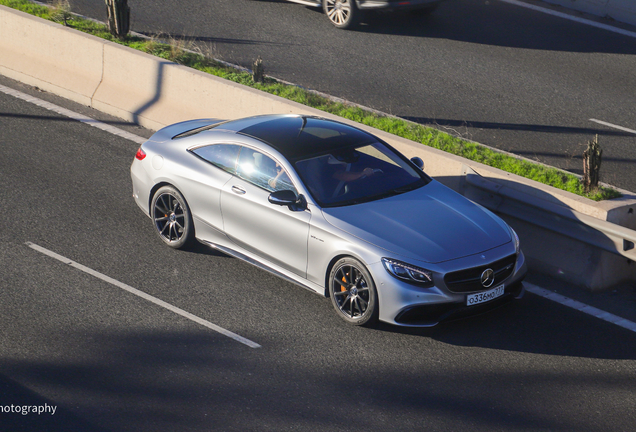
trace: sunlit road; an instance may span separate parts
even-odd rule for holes
[[[334,314],[329,301],[241,262],[202,247],[189,252],[170,250],[155,237],[151,224],[132,201],[129,169],[137,144],[0,93],[0,202],[3,214],[0,234],[0,406],[56,406],[56,414],[0,413],[0,429],[15,431],[247,431],[423,430],[482,431],[505,430],[630,431],[636,421],[636,334],[528,293],[523,300],[476,318],[445,324],[429,330],[405,330],[383,325],[373,329],[348,327]],[[69,264],[71,261],[257,343],[261,348],[251,348]],[[81,112],[147,137],[148,132],[0,77],[0,83]],[[35,244],[65,258],[61,262],[29,246]]]

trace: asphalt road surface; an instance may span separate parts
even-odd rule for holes
[[[260,55],[263,59],[267,74],[418,122],[435,125],[454,134],[581,174],[583,152],[588,141],[598,134],[603,151],[602,181],[636,192],[634,165],[636,158],[636,39],[494,0],[449,0],[429,17],[415,17],[405,13],[385,13],[372,16],[356,31],[341,31],[333,27],[320,10],[280,0],[151,0],[131,1],[133,30],[151,35],[169,34],[177,38],[185,38],[195,47],[218,58],[247,67]],[[73,11],[105,21],[105,8],[103,0],[72,0]],[[591,119],[615,125],[610,128]]]
[[[485,431],[503,430],[630,431],[636,423],[636,333],[528,293],[522,300],[482,316],[425,329],[404,330],[382,324],[373,329],[349,327],[332,311],[329,301],[238,260],[202,247],[186,252],[165,248],[131,197],[129,166],[139,145],[0,92],[0,282],[0,410],[29,406],[56,408],[55,414],[0,412],[1,431],[331,431],[386,430]],[[0,77],[0,83],[147,137],[150,132]],[[121,283],[259,344],[254,349],[123,289]],[[623,304],[633,311],[636,295],[633,291],[608,296],[602,301]],[[33,244],[64,257],[60,261],[33,248]],[[94,273],[69,265],[71,260]]]

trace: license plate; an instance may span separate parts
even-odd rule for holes
[[[467,297],[466,303],[468,307],[469,306],[475,305],[493,300],[503,295],[504,293],[504,284],[493,289],[483,292],[475,294],[469,295]]]

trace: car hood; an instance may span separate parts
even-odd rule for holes
[[[511,241],[511,234],[505,223],[489,211],[458,194],[437,182],[433,181],[427,185],[413,191],[376,201],[348,206],[322,209],[325,219],[332,225],[354,236],[399,256],[431,263],[437,263],[476,254],[499,246]]]

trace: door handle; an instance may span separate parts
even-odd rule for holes
[[[242,195],[246,193],[246,190],[239,186],[232,186],[232,191],[237,194]]]

